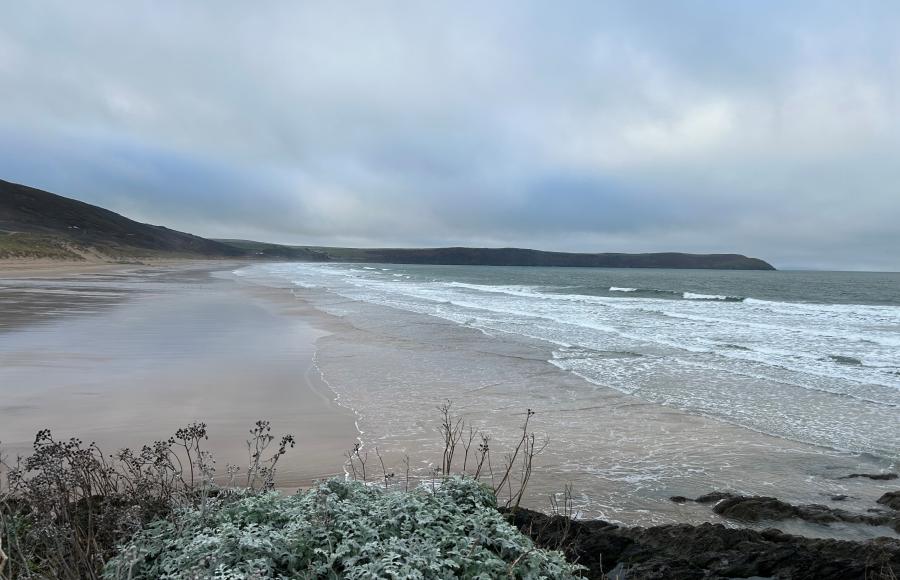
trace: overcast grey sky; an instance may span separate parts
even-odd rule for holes
[[[36,1],[0,4],[0,177],[96,203],[138,219],[204,235],[332,245],[512,245],[556,250],[736,252],[762,257],[779,266],[900,270],[900,2],[747,1],[358,2]]]

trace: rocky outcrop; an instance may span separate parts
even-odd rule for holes
[[[867,478],[873,480],[894,480],[899,478],[897,473],[886,472],[888,473],[870,474],[855,473],[842,477],[842,479]]]
[[[715,491],[698,497],[693,501],[703,504],[712,503],[718,502],[722,500],[734,497],[734,494],[726,492]]]
[[[713,509],[714,512],[725,517],[750,522],[783,520],[799,516],[799,511],[796,507],[772,497],[752,497],[738,496],[725,499],[715,505]]]
[[[747,522],[778,521],[795,518],[813,523],[826,525],[830,523],[841,522],[883,526],[889,526],[900,532],[900,519],[892,514],[857,514],[844,510],[831,508],[823,505],[813,504],[795,506],[771,497],[753,496],[738,496],[725,499],[716,504],[712,511],[724,517]]]
[[[892,492],[888,492],[883,495],[876,501],[880,504],[885,505],[892,509],[896,510],[900,510],[900,491],[896,491]]]
[[[668,498],[675,503],[679,503],[694,502],[703,504],[714,503],[718,502],[724,499],[735,497],[735,495],[727,492],[716,491],[700,496],[694,499],[688,498],[684,496],[673,496]]]
[[[509,516],[512,522],[540,546],[564,550],[568,556],[588,568],[587,578],[626,578],[630,580],[705,580],[755,577],[800,580],[842,580],[884,578],[900,575],[900,541],[886,538],[865,542],[805,538],[786,534],[774,529],[759,531],[727,528],[717,524],[659,526],[648,528],[618,526],[601,521],[573,521],[566,518],[521,509]],[[767,508],[774,514],[785,510],[783,506],[769,504]]]

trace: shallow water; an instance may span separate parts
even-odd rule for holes
[[[239,270],[239,276],[286,287],[346,323],[346,329],[319,341],[318,363],[335,392],[360,415],[359,424],[368,445],[417,458],[423,470],[436,451],[434,425],[426,416],[444,399],[453,399],[458,410],[496,436],[498,447],[512,440],[525,408],[536,408],[535,427],[551,438],[529,500],[538,505],[569,480],[574,484],[582,514],[631,523],[715,520],[708,507],[673,505],[669,495],[698,495],[716,488],[774,496],[797,503],[827,503],[832,493],[852,496],[836,507],[865,511],[884,490],[896,487],[884,482],[838,479],[849,472],[888,470],[900,452],[900,355],[900,312],[895,275],[747,272],[693,272],[359,265],[277,264]],[[821,535],[892,534],[881,529],[811,530]],[[831,303],[814,303],[831,292]]]

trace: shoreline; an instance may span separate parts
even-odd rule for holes
[[[548,363],[549,346],[542,342],[491,334],[428,315],[357,301],[317,288],[294,285],[282,278],[256,281],[282,287],[322,312],[331,334],[319,340],[320,363],[327,380],[351,408],[358,409],[366,443],[383,451],[391,470],[399,457],[408,453],[421,474],[436,454],[436,405],[450,397],[458,414],[494,434],[498,449],[516,435],[525,406],[536,408],[537,431],[549,434],[552,443],[546,455],[537,459],[528,508],[547,510],[547,495],[560,492],[566,482],[574,485],[578,510],[587,518],[597,518],[626,525],[699,524],[706,522],[737,525],[702,506],[670,503],[669,496],[703,494],[719,489],[742,495],[775,496],[794,504],[829,503],[832,496],[844,495],[849,498],[834,506],[861,512],[870,507],[881,494],[894,488],[887,482],[840,479],[853,472],[879,472],[890,467],[884,462],[784,439],[706,417],[643,401],[588,382]],[[894,530],[841,524],[829,526],[789,521],[778,524],[786,532],[810,536],[862,539],[878,536],[899,537]],[[655,467],[667,463],[679,468],[669,476]],[[571,400],[558,394],[577,393]]]

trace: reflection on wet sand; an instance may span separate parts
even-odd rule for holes
[[[270,419],[276,432],[292,432],[299,444],[281,465],[279,484],[288,487],[309,483],[313,478],[342,473],[342,452],[354,443],[357,434],[351,413],[333,402],[334,396],[321,381],[312,363],[316,340],[325,334],[300,317],[283,312],[296,307],[291,297],[242,286],[229,279],[211,276],[209,268],[183,267],[138,269],[65,277],[4,279],[0,291],[0,438],[7,453],[26,453],[37,429],[51,428],[58,437],[76,436],[100,444],[107,452],[168,437],[179,427],[196,420],[209,423],[211,449],[216,455],[218,472],[224,473],[225,463],[245,464],[247,431],[257,419]]]

